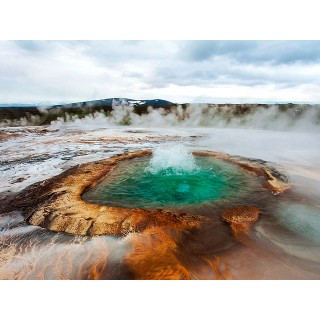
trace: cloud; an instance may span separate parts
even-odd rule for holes
[[[223,56],[235,61],[242,63],[244,62],[249,63],[257,62],[267,64],[288,64],[300,62],[307,63],[320,61],[320,41],[190,41],[182,43],[181,51],[184,53],[185,57],[195,61],[201,61],[206,60],[212,57]]]
[[[80,101],[112,97],[127,97],[139,99],[162,98],[177,102],[199,101],[204,102],[247,100],[253,101],[267,101],[320,102],[320,41],[0,41],[0,103],[57,103],[65,101]]]

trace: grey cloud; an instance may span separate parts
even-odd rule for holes
[[[175,63],[174,68],[170,66],[162,66],[155,69],[154,76],[147,80],[154,85],[163,87],[166,84],[175,84],[183,86],[189,85],[210,86],[208,85],[230,84],[245,85],[250,86],[275,84],[273,85],[288,87],[305,83],[320,84],[320,79],[318,74],[310,74],[302,68],[296,68],[292,65],[288,66],[267,66],[256,63],[238,63],[227,57],[223,57],[208,60],[198,61],[190,61],[187,63],[181,62]]]
[[[37,41],[28,40],[24,40],[22,41],[14,41],[14,43],[18,48],[28,52],[32,52],[33,53],[45,50],[47,50],[47,47],[49,42]]]
[[[83,41],[75,44],[82,49],[85,54],[91,57],[100,64],[102,65],[115,62],[124,64],[127,63],[139,63],[145,61],[154,61],[166,59],[172,57],[170,49],[174,43],[158,41]]]
[[[223,55],[237,55],[241,52],[245,52],[251,49],[255,46],[255,43],[250,41],[202,41],[191,41],[183,42],[180,48],[182,55],[192,60],[198,61],[202,61],[211,58],[212,56]]]
[[[195,86],[201,88],[208,88],[221,85],[245,86],[250,87],[272,85],[278,89],[306,85],[320,86],[320,41],[14,41],[1,41],[0,46],[0,100],[8,99],[14,102],[27,102],[23,99],[34,97],[34,102],[40,99],[51,100],[82,100],[125,95],[130,96],[135,92],[137,98],[144,98],[148,90],[163,92],[173,85],[180,87]]]
[[[301,62],[308,63],[318,61],[320,60],[320,41],[192,41],[188,42],[184,42],[181,46],[181,56],[194,61],[202,61],[217,56],[226,56],[236,61],[243,62],[255,62],[275,64],[285,64]]]

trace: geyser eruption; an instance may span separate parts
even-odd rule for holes
[[[149,165],[146,170],[154,174],[160,173],[165,174],[182,174],[187,172],[191,172],[198,169],[194,157],[190,151],[186,147],[181,144],[165,144],[158,147],[154,149],[152,158]]]
[[[237,165],[209,156],[194,156],[183,144],[164,144],[155,148],[151,156],[140,157],[119,163],[116,168],[106,175],[104,179],[92,188],[84,193],[82,197],[85,201],[98,204],[128,208],[158,209],[159,208],[183,210],[194,210],[200,208],[202,204],[212,207],[230,200],[237,201],[248,195],[254,186],[258,183],[254,177],[240,169]]]
[[[194,157],[191,152],[187,151],[189,150],[181,144],[169,144],[157,147],[153,152],[153,155],[149,165],[146,170],[155,175],[159,174],[162,175],[177,175],[190,174],[198,169]],[[188,197],[192,197],[192,186],[189,185],[188,180],[186,178],[174,184],[175,189],[171,190],[171,192],[174,192],[177,199],[182,199]]]

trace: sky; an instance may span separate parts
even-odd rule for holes
[[[320,103],[320,41],[199,41],[0,41],[0,104],[13,103],[35,103],[44,104],[82,101],[116,97],[124,97],[134,99],[164,99],[178,103],[197,103],[205,102],[216,103],[231,102],[235,103],[250,102],[272,103],[277,102]]]

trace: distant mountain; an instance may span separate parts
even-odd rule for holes
[[[138,100],[126,98],[106,98],[108,99],[103,99],[88,101],[72,103],[56,105],[49,107],[49,109],[56,108],[70,108],[97,107],[107,107],[111,108],[112,106],[119,105],[127,105],[136,106],[134,107],[142,106],[147,107],[145,106],[159,107],[164,106],[175,105],[176,104],[169,101],[161,99],[145,100]]]
[[[34,104],[0,104],[0,123],[3,122],[12,125],[19,125],[21,118],[25,118],[27,122],[35,125],[48,124],[59,117],[65,118],[66,114],[72,115],[76,115],[81,118],[88,114],[91,114],[97,111],[99,112],[103,112],[107,115],[115,108],[118,106],[130,106],[134,107],[134,113],[141,114],[148,112],[148,107],[169,109],[177,104],[162,99],[144,100],[140,100],[125,98],[107,98],[109,99],[104,99],[88,101],[47,106]]]
[[[162,106],[175,105],[176,104],[166,100],[161,99],[141,100],[132,99],[126,98],[106,98],[108,99],[90,100],[92,101],[76,102],[72,103],[50,104],[45,105],[41,104],[19,103],[12,103],[0,104],[0,108],[35,108],[40,107],[41,109],[64,108],[68,108],[91,107],[111,107],[114,105],[119,105],[144,106],[155,106],[157,107]]]

